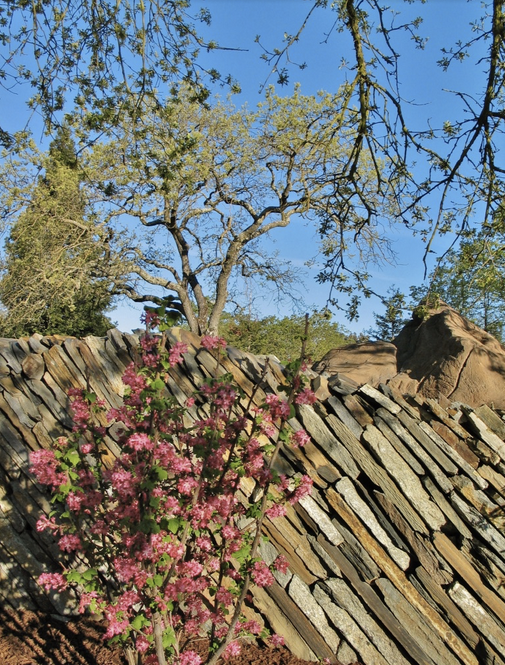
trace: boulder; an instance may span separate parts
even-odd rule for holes
[[[403,394],[420,394],[426,397],[464,403],[474,408],[487,404],[499,410],[505,410],[505,347],[492,336],[471,322],[445,303],[441,303],[436,309],[431,309],[425,319],[414,317],[391,343],[383,342],[369,342],[351,345],[330,351],[312,368],[317,372],[327,374],[330,386],[344,377],[360,386],[367,383],[375,387],[380,383],[387,383]]]
[[[377,342],[368,342],[350,345],[331,350],[324,356],[322,360],[314,364],[313,370],[319,373],[325,373],[331,376],[338,375],[343,375],[360,386],[367,383],[375,387],[380,383],[385,383],[397,374],[396,347],[388,342],[379,341]]]
[[[453,402],[461,402],[473,407],[487,404],[501,410],[505,409],[505,347],[492,336],[464,317],[448,305],[442,304],[436,310],[430,310],[429,316],[425,320],[413,319],[406,325],[394,341],[397,351],[398,377],[392,378],[391,385],[398,385],[405,382],[405,375],[412,381],[418,382],[417,391],[424,396],[438,399],[441,394]]]

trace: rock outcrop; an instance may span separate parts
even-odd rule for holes
[[[463,403],[475,408],[486,404],[505,411],[505,347],[494,338],[447,305],[443,304],[431,311],[426,319],[413,318],[391,343],[382,342],[358,344],[331,351],[312,368],[318,372],[325,372],[331,384],[333,375],[343,376],[359,385],[366,383],[376,387],[381,383],[387,383],[404,394],[420,394],[425,397]]]

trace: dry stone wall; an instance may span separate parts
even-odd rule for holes
[[[473,410],[460,404],[444,410],[435,399],[403,395],[386,386],[353,388],[344,381],[330,389],[324,378],[309,374],[319,399],[314,407],[301,405],[290,425],[305,428],[313,440],[303,449],[283,451],[279,464],[285,474],[308,473],[314,481],[314,491],[283,518],[265,525],[269,539],[261,551],[267,563],[281,553],[291,562],[288,574],[278,574],[272,588],[255,590],[252,612],[284,636],[291,650],[305,659],[329,658],[347,664],[359,661],[366,665],[505,665],[505,421],[487,406]],[[52,439],[69,431],[67,389],[88,385],[112,407],[121,402],[123,370],[134,357],[138,338],[113,330],[104,338],[33,337],[19,340],[0,340],[0,603],[59,613],[75,611],[72,597],[42,593],[35,581],[41,572],[58,569],[60,554],[48,535],[36,532],[35,524],[41,513],[50,511],[47,495],[34,482],[28,470],[30,451],[49,446]],[[277,391],[283,378],[281,366],[271,361],[265,373],[263,360],[229,347],[222,371],[230,371],[248,396],[259,383],[254,399],[259,404],[267,392]],[[191,344],[183,365],[170,371],[167,387],[182,403],[215,367],[215,360],[189,334],[173,329],[172,335]],[[118,452],[113,426],[106,439],[111,458]]]

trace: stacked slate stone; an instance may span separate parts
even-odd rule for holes
[[[488,406],[473,410],[458,403],[445,410],[433,399],[403,395],[384,385],[377,389],[342,380],[329,386],[324,377],[308,372],[319,401],[313,406],[299,405],[290,426],[307,430],[312,440],[305,448],[284,450],[279,463],[282,473],[308,473],[315,483],[312,495],[289,509],[287,517],[267,523],[262,555],[269,564],[280,552],[290,563],[288,574],[277,573],[273,587],[254,590],[254,603],[248,612],[285,637],[288,647],[300,657],[369,665],[505,665],[505,421]],[[32,337],[19,340],[0,340],[0,603],[64,614],[75,612],[75,602],[70,596],[43,593],[35,581],[40,573],[58,569],[60,552],[47,534],[37,532],[34,525],[41,513],[51,511],[47,496],[29,474],[29,452],[46,446],[70,429],[67,389],[88,386],[111,407],[121,403],[123,371],[135,355],[139,338],[111,330],[105,338]],[[259,405],[268,392],[277,392],[284,379],[282,366],[273,359],[259,358],[229,347],[221,371],[231,372],[244,391]],[[170,334],[190,344],[182,365],[170,370],[166,388],[183,404],[205,377],[215,372],[215,361],[191,334],[175,329]],[[118,451],[114,426],[109,429],[106,441],[111,461]],[[201,416],[195,405],[192,416]],[[244,485],[244,496],[253,489]]]

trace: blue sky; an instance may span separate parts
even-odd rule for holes
[[[437,127],[458,113],[458,100],[449,90],[463,90],[476,93],[482,89],[485,80],[482,63],[476,65],[476,59],[460,66],[454,66],[445,74],[436,64],[441,49],[471,35],[470,22],[480,15],[480,0],[428,0],[424,5],[416,1],[412,6],[402,0],[389,0],[387,4],[407,18],[423,15],[424,21],[419,32],[429,39],[425,51],[417,50],[405,34],[396,33],[396,48],[401,53],[400,72],[403,99],[415,102],[408,107],[408,120],[417,129],[426,128],[429,123]],[[213,39],[223,46],[244,49],[239,51],[218,51],[202,55],[202,64],[215,67],[224,74],[231,74],[241,83],[242,93],[233,99],[237,106],[246,103],[253,108],[263,98],[259,88],[267,78],[270,69],[260,58],[262,50],[254,41],[257,34],[261,36],[261,44],[270,49],[281,46],[284,33],[296,33],[313,3],[309,0],[209,0],[202,2],[194,0],[193,7],[206,6],[212,14],[212,26],[199,29],[208,39]],[[308,65],[303,71],[291,64],[289,85],[276,89],[279,94],[291,94],[295,83],[300,82],[302,93],[308,95],[324,90],[335,93],[347,72],[338,66],[349,51],[350,44],[348,35],[334,32],[325,40],[334,20],[334,14],[327,9],[319,9],[313,15],[299,42],[290,51],[292,61]],[[373,288],[384,293],[394,284],[406,292],[410,286],[422,284],[424,267],[421,260],[425,247],[406,230],[402,228],[388,232],[398,257],[398,266],[389,265],[372,270]],[[311,229],[299,222],[281,230],[271,238],[282,257],[301,267],[317,254],[317,239]],[[328,295],[329,286],[316,284],[313,271],[308,271],[301,294],[307,307],[324,307]],[[13,118],[19,123],[21,114],[29,115],[22,105],[22,95],[9,96],[8,103],[0,107],[0,126],[12,129]],[[341,312],[334,319],[351,330],[358,332],[373,325],[373,311],[380,311],[378,300],[365,301],[359,321],[350,325]],[[124,304],[111,315],[121,329],[128,330],[138,327],[140,308]],[[276,304],[265,299],[262,303],[261,315],[291,313],[290,307],[278,310]],[[450,241],[446,238],[437,245],[437,252],[447,248]],[[268,83],[276,83],[273,75]]]

